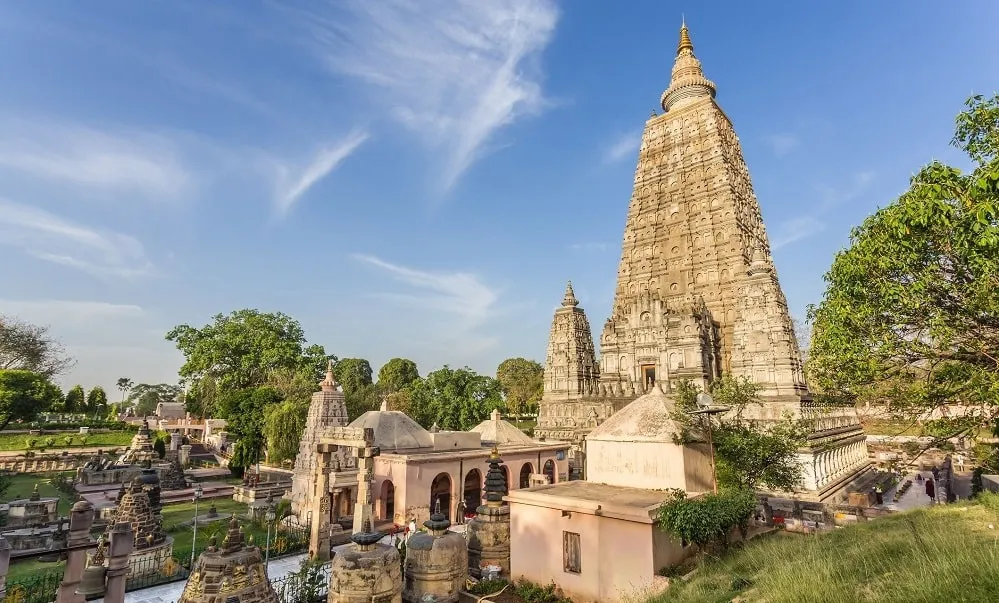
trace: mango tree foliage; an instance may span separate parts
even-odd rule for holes
[[[271,387],[261,387],[227,391],[220,396],[218,407],[221,417],[227,421],[226,430],[238,440],[236,444],[230,464],[233,468],[247,467],[263,459],[265,416],[268,407],[281,401],[280,393]]]
[[[497,367],[497,379],[502,387],[508,409],[513,413],[518,414],[522,413],[531,405],[540,401],[543,393],[543,384],[544,368],[539,362],[518,357],[505,360]]]
[[[58,386],[54,384],[43,374],[25,370],[0,370],[0,429],[4,429],[13,421],[20,421],[29,422],[34,420],[40,412],[44,412],[57,405],[61,405],[64,397]]]
[[[179,374],[186,380],[196,382],[205,377],[211,378],[223,390],[257,387],[266,383],[271,373],[283,369],[302,371],[318,383],[325,372],[328,360],[336,358],[327,354],[321,345],[307,345],[302,327],[296,320],[282,313],[263,313],[254,309],[242,309],[226,315],[215,315],[212,322],[199,329],[186,325],[179,325],[166,334],[166,339],[174,342],[186,358]]]
[[[106,414],[108,401],[107,395],[104,389],[100,386],[94,386],[88,393],[86,399],[85,408],[87,413],[94,414],[102,416]]]
[[[82,385],[75,385],[66,393],[63,404],[62,412],[69,413],[79,413],[85,411],[85,403],[86,395]]]
[[[301,437],[305,428],[309,405],[308,401],[303,401],[299,398],[287,398],[279,403],[266,405],[263,410],[264,416],[264,432],[268,453],[268,459],[273,463],[279,463],[285,460],[294,460],[298,454]]]
[[[436,423],[441,430],[468,430],[487,418],[492,410],[504,407],[501,388],[498,381],[490,377],[478,374],[468,368],[454,369],[444,367],[411,384],[407,390],[409,396],[408,403],[410,416],[427,429]]]
[[[372,378],[373,371],[368,360],[361,358],[343,358],[334,364],[334,376],[343,388],[345,395],[358,391],[365,387],[373,384]]]
[[[382,366],[378,373],[378,384],[386,394],[401,391],[420,377],[416,363],[411,360],[403,358],[393,358]]]
[[[912,177],[909,189],[891,204],[877,211],[852,233],[849,247],[837,254],[826,277],[827,287],[822,303],[809,309],[813,332],[808,370],[811,381],[826,395],[857,401],[883,404],[899,416],[914,417],[945,404],[958,403],[979,408],[978,426],[954,422],[949,436],[989,423],[995,428],[999,409],[999,95],[989,98],[973,96],[958,118],[953,144],[967,153],[975,167],[968,173],[934,160]]]

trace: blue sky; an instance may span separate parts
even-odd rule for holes
[[[683,13],[707,76],[718,84],[718,101],[737,126],[773,246],[779,275],[795,316],[822,296],[822,275],[854,226],[905,189],[909,175],[933,157],[964,164],[948,146],[954,116],[970,93],[992,93],[999,74],[998,4],[992,1],[879,3],[564,1],[525,0],[166,1],[2,1],[0,7],[0,311],[50,326],[80,362],[62,383],[112,386],[119,375],[141,382],[174,382],[182,358],[162,336],[176,323],[205,324],[213,314],[248,307],[284,312],[301,321],[309,339],[341,357],[366,356],[376,369],[393,355],[413,358],[424,374],[446,363],[492,374],[502,358],[522,356],[543,360],[552,312],[569,278],[596,331],[609,313],[641,128],[667,84]]]

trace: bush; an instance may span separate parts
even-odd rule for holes
[[[44,439],[45,447],[49,448],[55,446],[56,442],[55,438],[50,436]]]
[[[529,603],[572,603],[569,599],[565,598],[560,588],[553,581],[544,587],[527,581],[520,581],[515,586],[515,593],[520,597]]]
[[[733,527],[739,527],[744,536],[748,527],[748,522],[757,506],[756,497],[752,491],[737,489],[729,489],[714,493],[708,493],[696,498],[688,498],[686,492],[680,489],[670,489],[668,499],[659,507],[656,522],[657,526],[687,543],[692,543],[702,547],[715,542],[720,542],[723,547],[728,545],[728,536]]]
[[[482,580],[474,584],[468,591],[469,592],[476,595],[489,595],[498,592],[508,585],[508,581],[502,578],[495,578],[497,579],[486,580]]]
[[[26,447],[29,449],[33,449],[36,444],[38,440],[36,439],[38,438],[30,437],[26,439]]]
[[[165,458],[166,452],[166,445],[164,441],[161,437],[157,437],[153,444],[153,447],[160,459]]]
[[[63,442],[65,446],[72,446],[74,440],[73,436],[69,435],[68,435],[63,438]]]

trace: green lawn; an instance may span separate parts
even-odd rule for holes
[[[982,495],[978,502],[950,504],[916,510],[814,536],[779,533],[757,539],[717,560],[708,562],[687,582],[676,580],[663,595],[650,599],[647,603],[761,602],[774,603],[860,603],[864,602],[949,603],[991,601],[999,591],[999,532],[989,526],[999,527],[999,495]]]
[[[29,498],[33,491],[35,484],[39,485],[40,496],[45,497],[56,496],[60,498],[58,505],[58,514],[68,516],[70,509],[75,501],[74,497],[55,488],[51,483],[52,478],[60,474],[59,472],[47,473],[14,474],[10,476],[11,484],[3,496],[2,502],[8,502],[14,500]],[[75,474],[72,472],[61,472],[66,478],[70,478]]]
[[[94,433],[84,436],[77,433],[73,434],[67,433],[32,436],[25,434],[0,434],[0,451],[37,450],[43,446],[49,449],[58,449],[88,447],[124,447],[130,444],[135,432],[125,431],[118,432]],[[50,446],[45,442],[49,438],[54,438],[55,444]],[[36,440],[32,449],[28,447],[28,439]],[[66,436],[72,436],[72,443],[67,445],[65,440]],[[80,438],[87,437],[85,442]]]

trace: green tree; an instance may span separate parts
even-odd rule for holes
[[[65,372],[74,366],[75,361],[67,355],[62,345],[48,333],[48,328],[34,325],[13,317],[0,315],[0,370],[24,370],[37,373],[49,379]]]
[[[0,430],[4,429],[12,421],[33,421],[39,413],[61,403],[63,398],[60,389],[42,374],[24,370],[0,370]]]
[[[379,369],[377,383],[384,393],[388,394],[401,391],[415,381],[420,378],[417,366],[415,362],[411,360],[403,358],[393,358]]]
[[[171,384],[143,384],[134,385],[126,402],[132,407],[135,416],[143,417],[155,414],[157,405],[161,403],[174,402],[182,391],[179,386]]]
[[[130,379],[126,377],[120,377],[117,381],[116,385],[119,390],[122,394],[122,403],[124,403],[126,399],[126,395],[131,389],[134,385],[134,382]]]
[[[66,394],[64,401],[62,411],[68,413],[78,413],[85,410],[85,403],[86,397],[84,389],[81,385],[74,385]]]
[[[376,384],[370,384],[362,386],[358,389],[350,391],[345,391],[345,403],[349,420],[355,419],[366,412],[380,408],[382,399],[385,395],[380,386]]]
[[[166,335],[166,339],[175,343],[186,359],[179,372],[184,381],[199,383],[207,377],[217,386],[211,392],[215,399],[208,401],[209,390],[203,386],[201,404],[206,408],[213,408],[221,392],[257,387],[265,384],[273,372],[283,369],[303,372],[315,382],[320,382],[329,360],[335,360],[335,356],[327,355],[321,345],[307,345],[302,327],[296,320],[282,313],[265,313],[252,309],[242,309],[226,315],[215,315],[212,322],[199,329],[184,324],[174,328]]]
[[[105,390],[100,386],[95,386],[87,393],[85,408],[87,413],[91,414],[102,415],[106,414],[107,410],[108,399]]]
[[[369,362],[365,359],[359,358],[344,358],[335,363],[334,368],[334,375],[343,388],[345,395],[358,391],[365,387],[372,385],[372,378],[373,372]]]
[[[518,357],[505,360],[497,368],[497,378],[505,396],[507,407],[511,413],[520,414],[526,410],[530,405],[539,401],[543,393],[544,368],[539,362]]]
[[[808,369],[810,379],[830,398],[884,404],[899,417],[914,418],[926,411],[952,402],[980,408],[981,423],[954,422],[949,437],[988,424],[999,431],[999,196],[999,95],[987,99],[979,95],[968,99],[967,110],[958,115],[953,144],[969,156],[974,166],[968,174],[938,161],[931,162],[912,177],[909,188],[897,200],[874,213],[852,232],[849,247],[837,254],[826,277],[827,287],[821,303],[808,309],[813,332]]]
[[[719,486],[750,490],[762,487],[779,491],[792,491],[798,487],[804,474],[796,453],[805,443],[808,432],[805,423],[790,416],[773,421],[757,422],[744,418],[746,408],[761,405],[758,395],[758,386],[747,378],[734,378],[727,375],[712,383],[710,390],[714,404],[731,407],[730,411],[716,418],[689,413],[697,408],[698,388],[686,380],[680,382],[676,390],[676,405],[670,416],[682,428],[676,437],[678,444],[705,438],[710,421]]]
[[[167,448],[165,440],[163,436],[157,436],[153,443],[153,447],[159,458],[161,459],[165,458]]]
[[[491,377],[480,375],[468,368],[454,369],[444,366],[443,368],[430,373],[424,378],[416,381],[407,388],[410,398],[410,416],[423,426],[428,428],[435,423],[443,430],[468,430],[485,419],[493,409],[504,408],[500,383]]]
[[[683,489],[672,489],[667,492],[667,497],[657,511],[656,523],[660,528],[685,542],[695,544],[702,548],[716,542],[725,547],[729,542],[729,534],[734,527],[739,527],[744,536],[748,530],[748,523],[757,503],[755,495],[751,490],[741,489],[726,489],[716,493],[707,493],[694,498],[689,498]]]
[[[309,403],[298,399],[290,398],[276,404],[269,404],[264,409],[264,434],[270,461],[276,463],[295,459],[298,453],[301,437],[306,425]]]
[[[222,416],[227,422],[226,430],[238,440],[230,464],[233,468],[250,466],[260,459],[265,440],[264,433],[266,408],[281,401],[281,396],[274,388],[264,386],[224,392],[219,398],[219,410]]]

